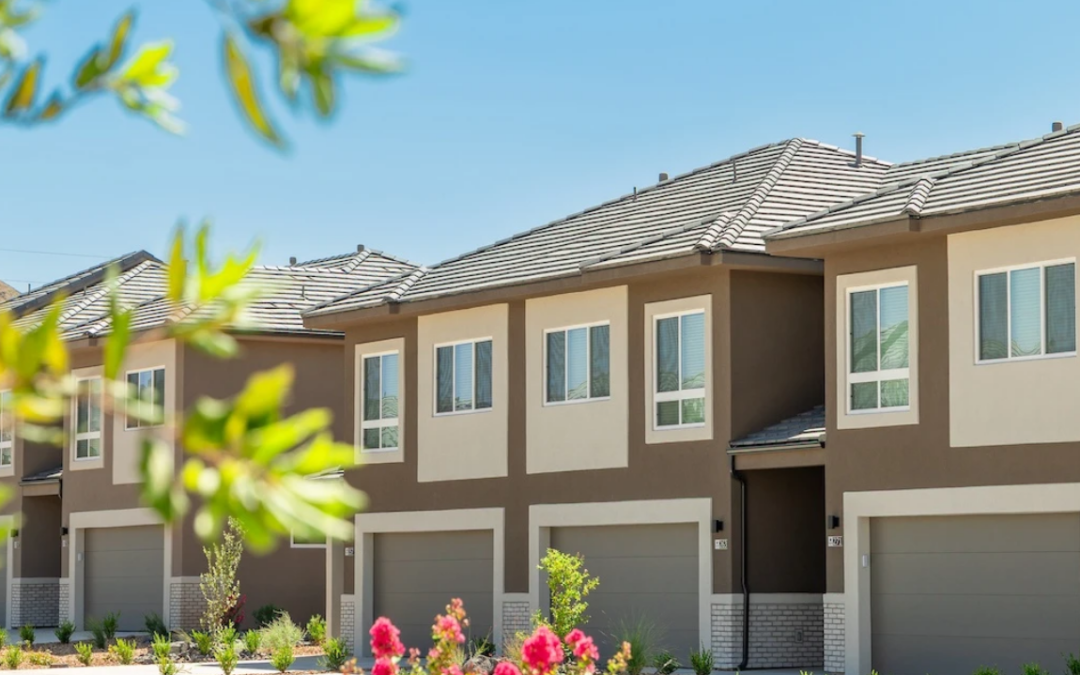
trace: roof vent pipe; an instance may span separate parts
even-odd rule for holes
[[[862,165],[863,153],[863,139],[865,135],[861,132],[857,132],[853,135],[855,139],[855,160],[854,165],[859,168]]]
[[[365,251],[366,249],[365,245],[361,244],[358,244],[356,248],[357,253],[361,253]]]
[[[664,182],[668,180],[669,180],[669,174],[666,172],[661,172],[659,175],[659,182]]]
[[[1063,123],[1060,121],[1054,121],[1052,124],[1052,132],[1058,132],[1063,130]]]
[[[294,256],[289,258],[289,265],[294,267],[297,263],[297,258]]]

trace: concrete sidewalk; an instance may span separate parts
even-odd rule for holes
[[[75,669],[80,675],[160,675],[156,665],[140,665],[120,665],[82,667]],[[267,661],[241,661],[233,673],[236,675],[267,675],[278,671]],[[179,664],[179,672],[190,675],[221,675],[221,669],[217,664],[212,662],[195,664],[187,663]],[[296,659],[289,671],[323,671],[318,664],[318,656],[304,656]]]

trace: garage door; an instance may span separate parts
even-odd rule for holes
[[[84,617],[100,619],[111,612],[119,612],[119,629],[124,630],[144,630],[144,617],[152,611],[163,617],[163,592],[164,538],[162,526],[141,526],[101,529],[87,529],[84,540]]]
[[[583,554],[588,571],[600,579],[600,585],[588,597],[590,619],[585,631],[599,640],[603,657],[610,655],[618,641],[619,626],[639,619],[648,620],[659,630],[663,647],[682,656],[699,647],[698,545],[697,524],[674,525],[619,526],[558,528],[551,529],[551,547],[564,552]]]
[[[1062,653],[1075,652],[1080,644],[1080,514],[942,517],[876,519],[871,521],[871,590],[872,658],[874,670],[891,675],[915,675],[972,672],[981,665],[994,666],[1006,673],[1020,672],[1021,664],[1037,662],[1052,673],[1062,670]]]
[[[407,647],[419,647],[424,652],[431,645],[431,625],[436,614],[444,613],[445,607],[455,597],[462,598],[470,620],[470,636],[475,637],[490,635],[493,624],[493,533],[489,531],[376,534],[373,543],[373,609],[375,617],[387,616],[398,626]]]

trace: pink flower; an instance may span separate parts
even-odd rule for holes
[[[415,647],[409,649],[409,655],[408,662],[414,665],[418,663],[420,658],[420,650]]]
[[[506,661],[502,661],[495,668],[493,675],[522,675],[519,669],[512,663]]]
[[[465,639],[458,619],[453,616],[438,616],[434,629],[434,638],[437,640],[445,640],[459,643],[463,643]]]
[[[390,620],[385,617],[380,617],[372,626],[370,630],[372,654],[377,658],[390,658],[402,656],[405,652],[404,646],[400,640],[400,630],[392,624]]]
[[[525,664],[532,673],[549,673],[554,665],[563,662],[563,654],[561,645],[557,636],[547,626],[539,626],[533,635],[524,642],[522,649],[522,657]]]
[[[591,662],[596,661],[599,657],[598,649],[591,638],[583,636],[573,647],[573,653],[577,659]]]
[[[442,671],[442,675],[463,675],[462,671],[458,665],[454,664],[446,668]]]
[[[397,675],[398,669],[394,661],[386,657],[381,657],[376,660],[372,670],[372,675]]]

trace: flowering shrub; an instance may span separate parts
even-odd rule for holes
[[[592,639],[579,629],[572,629],[562,641],[547,625],[540,625],[523,643],[519,654],[510,654],[496,666],[493,675],[594,675],[600,652]],[[404,675],[463,675],[460,664],[463,655],[461,646],[465,641],[463,629],[468,623],[462,601],[456,598],[446,608],[446,614],[436,616],[432,629],[433,645],[423,666],[420,661],[420,649],[409,648],[408,669]],[[403,675],[399,665],[407,650],[400,638],[400,631],[388,618],[380,617],[370,629],[372,655],[376,658],[371,675]],[[620,651],[607,662],[606,671],[607,675],[618,675],[625,673],[631,654],[630,645],[624,642]],[[363,675],[354,658],[342,668],[342,673],[349,675]]]

